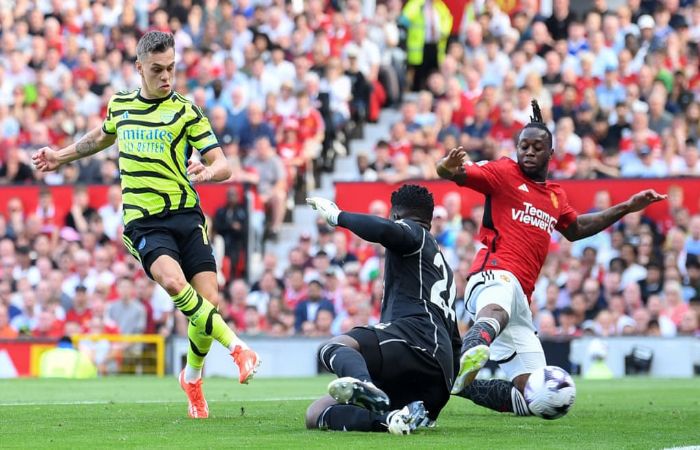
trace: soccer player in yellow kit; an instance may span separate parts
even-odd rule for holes
[[[173,90],[175,59],[173,34],[154,31],[145,34],[138,43],[136,67],[141,76],[142,87],[132,92],[118,93],[110,99],[106,117],[101,128],[93,129],[77,142],[59,150],[43,147],[32,156],[34,165],[41,171],[54,171],[64,164],[99,152],[117,141],[123,199],[124,245],[141,263],[146,273],[167,291],[180,311],[187,316],[190,345],[185,369],[180,373],[179,381],[189,400],[189,416],[193,418],[208,418],[208,406],[201,389],[201,375],[203,363],[214,338],[229,349],[240,370],[239,382],[246,383],[253,377],[260,362],[258,357],[226,324],[217,311],[218,295],[216,265],[208,238],[206,226],[193,183],[228,180],[231,171],[208,121],[197,106]],[[199,152],[205,163],[190,158],[193,148]]]

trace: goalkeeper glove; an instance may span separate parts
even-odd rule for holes
[[[339,213],[341,212],[335,203],[329,200],[319,197],[312,197],[306,199],[306,203],[319,213],[326,221],[329,225],[333,226],[337,226]]]

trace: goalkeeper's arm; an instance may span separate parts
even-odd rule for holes
[[[415,242],[411,235],[409,227],[403,226],[396,222],[372,215],[352,213],[341,211],[338,217],[338,225],[348,229],[366,241],[379,243],[386,248],[395,251],[405,253],[414,250]]]
[[[399,252],[412,251],[416,240],[412,237],[410,226],[371,215],[352,213],[341,211],[334,202],[319,197],[307,198],[307,203],[314,209],[332,226],[341,226],[348,229],[363,239],[372,242],[379,243],[388,249]]]

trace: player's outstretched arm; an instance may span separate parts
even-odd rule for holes
[[[306,198],[307,203],[315,210],[332,226],[341,226],[348,229],[364,240],[381,244],[388,249],[400,252],[409,252],[415,249],[415,242],[411,236],[410,229],[407,225],[405,227],[396,222],[372,215],[352,213],[341,211],[333,201],[317,197]]]
[[[193,159],[188,160],[187,174],[193,183],[198,183],[210,181],[219,182],[228,180],[231,176],[231,169],[221,148],[217,147],[208,151],[203,155],[206,165],[200,161]]]
[[[436,167],[437,174],[442,178],[450,180],[461,186],[464,186],[466,182],[466,174],[464,170],[464,165],[467,159],[467,154],[462,146],[451,149],[445,157],[440,161]]]
[[[48,172],[56,170],[63,164],[71,162],[84,157],[92,155],[112,145],[116,139],[116,135],[106,133],[101,127],[97,127],[89,132],[76,142],[60,150],[54,150],[49,147],[44,147],[40,149],[32,155],[32,162],[39,171]]]
[[[579,215],[576,220],[567,228],[562,233],[569,241],[574,241],[591,236],[607,228],[629,213],[640,211],[652,204],[666,199],[667,195],[660,194],[651,189],[648,189],[635,194],[626,201],[599,212],[587,214]]]

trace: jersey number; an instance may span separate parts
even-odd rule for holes
[[[454,281],[450,284],[446,303],[443,297],[443,293],[447,293],[448,289],[448,273],[447,266],[441,253],[436,253],[433,263],[437,268],[442,270],[443,277],[434,283],[431,289],[430,299],[433,304],[440,308],[448,319],[455,321],[456,317],[455,311],[452,307],[456,297],[456,288]]]

